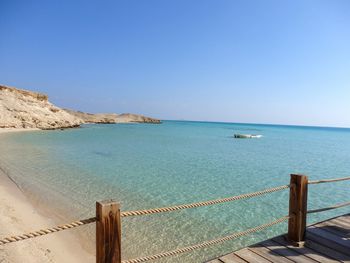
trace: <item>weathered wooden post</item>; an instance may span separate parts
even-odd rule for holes
[[[307,208],[308,183],[308,177],[304,175],[291,174],[290,185],[289,215],[288,228],[288,240],[292,242],[296,246],[300,246],[304,245],[306,228]]]
[[[96,263],[121,263],[121,229],[120,210],[120,204],[111,200],[107,200],[109,201],[96,202]]]

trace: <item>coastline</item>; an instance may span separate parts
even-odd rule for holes
[[[95,262],[95,257],[83,248],[77,236],[70,231],[62,231],[62,232],[51,234],[36,238],[0,246],[0,254],[1,262],[7,263],[15,263],[26,262],[30,263],[63,262],[72,262],[76,263],[91,262]],[[32,204],[24,194],[10,178],[0,169],[0,237],[4,237],[28,232],[57,225],[53,219],[46,217],[39,213],[38,209]],[[11,132],[14,130],[2,131],[5,132]],[[23,131],[17,129],[14,131]]]
[[[0,128],[0,134],[16,132],[34,131],[40,131],[40,129],[36,128]]]

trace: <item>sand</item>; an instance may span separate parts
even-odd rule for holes
[[[82,262],[89,263],[95,262],[95,257],[83,249],[77,237],[73,234],[74,230],[68,230],[51,234],[36,238],[0,246],[0,263],[25,263],[67,262],[78,263]],[[0,239],[8,236],[25,233],[43,228],[55,226],[56,224],[52,219],[40,214],[38,210],[29,201],[20,189],[0,169]],[[0,129],[0,133],[6,132],[10,132],[11,130]]]
[[[31,131],[38,131],[41,129],[35,128],[0,128],[0,134],[12,132],[16,132]]]

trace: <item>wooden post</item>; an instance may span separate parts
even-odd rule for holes
[[[96,226],[96,263],[121,263],[121,231],[120,208],[120,204],[111,200],[107,200],[109,201],[96,202],[96,219],[97,217]]]
[[[308,182],[308,177],[304,175],[291,174],[290,185],[289,215],[290,217],[288,223],[288,240],[292,242],[296,246],[300,246],[304,245],[306,228],[307,206]]]

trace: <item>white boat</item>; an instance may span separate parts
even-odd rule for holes
[[[248,134],[234,134],[234,138],[261,138],[262,136],[263,135]]]

